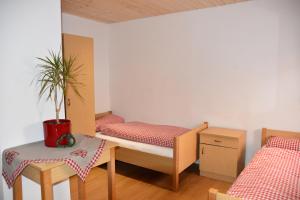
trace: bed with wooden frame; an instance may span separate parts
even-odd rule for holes
[[[288,138],[300,138],[300,132],[293,132],[289,131],[275,130],[264,128],[262,129],[261,142],[261,147],[263,147],[266,143],[268,139],[268,138],[276,136]],[[227,194],[219,192],[217,189],[211,188],[210,187],[208,194],[209,192],[208,199],[211,200],[241,200],[241,198],[233,197]]]
[[[199,126],[181,135],[174,138],[173,152],[173,156],[172,158],[140,151],[122,147],[118,147],[116,150],[116,160],[142,167],[167,174],[172,176],[172,183],[171,190],[177,191],[179,187],[179,174],[192,164],[198,159],[197,154],[197,133],[207,128],[209,123],[205,122]],[[98,119],[113,112],[109,111],[108,112],[96,114],[94,119]]]

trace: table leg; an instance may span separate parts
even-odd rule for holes
[[[42,200],[53,200],[53,190],[51,178],[51,170],[47,170],[45,171],[41,171],[40,175],[40,179],[41,191]]]
[[[16,179],[14,184],[13,187],[13,200],[22,200],[22,175],[19,175]]]
[[[108,163],[108,195],[108,199],[111,200],[115,200],[116,198],[115,181],[115,147],[114,147],[110,149],[110,161]]]
[[[71,200],[86,200],[87,198],[86,185],[87,183],[82,181],[79,177],[78,175],[73,175],[75,176],[70,177],[70,186]]]

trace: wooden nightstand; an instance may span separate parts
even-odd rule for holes
[[[200,175],[212,178],[229,182],[233,182],[242,170],[243,170],[245,161],[245,131],[241,130],[230,129],[213,127],[208,128],[199,133],[199,142],[200,146],[199,150],[200,160],[199,171],[200,169]]]

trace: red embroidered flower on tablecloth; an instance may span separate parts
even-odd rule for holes
[[[8,151],[6,152],[5,153],[5,158],[8,165],[12,165],[11,164],[15,158],[16,157],[20,154],[19,153],[15,151]]]
[[[88,152],[86,150],[80,149],[78,149],[70,153],[70,155],[75,156],[79,156],[83,158],[85,158]]]

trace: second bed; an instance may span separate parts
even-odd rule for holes
[[[183,171],[197,160],[197,133],[207,128],[209,124],[206,122],[195,128],[191,129],[187,129],[171,126],[155,125],[137,122],[128,122],[130,123],[117,124],[109,127],[105,127],[102,131],[98,131],[96,134],[97,137],[118,143],[119,147],[116,151],[116,160],[157,171],[167,174],[172,176],[172,184],[171,188],[175,191],[177,191],[179,187],[179,174]],[[111,114],[111,111],[103,113],[96,114],[96,120]],[[156,137],[152,130],[159,132],[165,132],[160,137]],[[143,139],[139,136],[144,133],[151,136]],[[104,134],[103,131],[110,132],[110,135]],[[135,132],[132,134],[126,134],[131,132]],[[114,127],[113,131],[110,127]],[[121,131],[122,135],[118,135]]]

